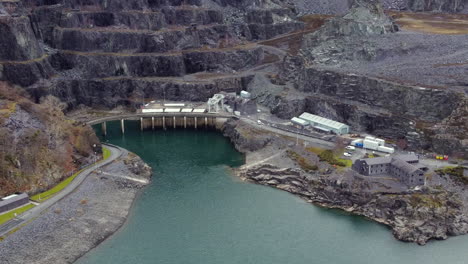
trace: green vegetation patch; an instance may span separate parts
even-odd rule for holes
[[[103,160],[104,160],[108,159],[111,155],[111,151],[107,148],[106,147],[102,147],[103,156]]]
[[[82,169],[71,176],[61,182],[51,189],[45,192],[37,194],[31,197],[30,199],[37,202],[41,202],[51,198],[66,187],[67,186],[82,172]]]
[[[306,150],[310,152],[315,153],[317,155],[318,155],[324,151],[326,150],[321,148],[315,147],[307,147]]]
[[[325,150],[318,155],[320,159],[320,161],[325,161],[332,165],[334,165],[342,167],[349,167],[352,165],[352,161],[339,158],[334,155],[333,151],[329,150]]]
[[[29,210],[36,206],[33,204],[29,204],[24,206],[8,212],[4,214],[0,215],[0,225],[1,225],[14,218],[15,216],[15,212],[18,216],[19,215]]]
[[[435,195],[421,194],[412,194],[410,198],[410,202],[413,207],[420,207],[439,208],[443,206],[443,203],[440,198]]]
[[[462,174],[464,174],[464,167],[460,166],[447,166],[447,167],[436,169],[435,172],[440,175],[449,175],[457,179],[461,180],[464,184],[468,184],[468,177],[466,177]]]
[[[311,164],[307,161],[308,160],[299,154],[291,150],[289,150],[288,149],[287,154],[292,160],[296,161],[301,168],[302,169],[307,172],[311,171],[315,171],[318,170],[318,166],[313,164]]]

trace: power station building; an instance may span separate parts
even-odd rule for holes
[[[390,175],[395,178],[411,187],[420,185],[424,185],[424,168],[418,165],[419,160],[417,156],[413,154],[407,155],[397,155],[393,157],[384,157],[361,159],[356,160],[352,166],[353,170],[363,175],[367,176],[386,175]]]
[[[338,135],[347,134],[349,133],[349,126],[345,124],[329,119],[325,118],[305,112],[305,113],[299,116],[299,119],[301,119],[305,121],[309,124],[310,127],[323,131],[328,132],[332,132]]]

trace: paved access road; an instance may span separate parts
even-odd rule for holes
[[[331,142],[321,139],[307,136],[298,134],[293,132],[286,131],[281,129],[275,128],[265,124],[261,125],[259,125],[256,121],[246,118],[239,118],[243,121],[254,127],[259,128],[257,129],[262,129],[278,134],[291,137],[292,138],[297,138],[301,140],[303,140],[321,148],[330,149],[334,148],[335,144]]]
[[[111,154],[109,158],[103,161],[98,162],[83,170],[70,184],[57,194],[51,198],[41,203],[35,207],[29,210],[15,218],[0,226],[0,237],[6,234],[10,231],[18,227],[22,224],[32,220],[39,216],[42,212],[66,196],[72,192],[84,181],[87,176],[95,170],[108,164],[120,157],[125,150],[115,146],[107,144],[103,144],[110,150]]]

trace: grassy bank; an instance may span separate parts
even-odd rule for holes
[[[111,154],[111,152],[108,148],[104,147],[102,147],[103,156],[103,160],[105,160],[109,158]]]
[[[344,159],[342,158],[338,155],[334,154],[332,150],[327,150],[315,147],[309,147],[305,149],[310,152],[314,153],[319,156],[320,160],[328,162],[329,164],[344,167],[351,167],[352,165],[352,161],[348,159]]]
[[[436,169],[435,172],[440,175],[448,175],[458,180],[459,180],[465,184],[468,185],[468,177],[465,177],[463,173],[464,171],[464,167],[460,166],[447,166],[447,167]]]
[[[0,225],[14,218],[15,216],[15,212],[18,216],[19,215],[36,206],[33,204],[29,204],[11,211],[4,214],[0,215]]]
[[[59,192],[68,186],[85,168],[84,168],[61,182],[51,189],[45,192],[37,194],[31,197],[30,199],[37,202],[41,202],[46,200],[52,197]],[[109,158],[111,154],[111,152],[108,148],[104,147],[102,149],[103,155],[103,159],[100,161],[103,161]]]

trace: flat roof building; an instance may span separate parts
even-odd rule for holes
[[[23,193],[19,194],[14,194],[0,199],[0,213],[2,213],[16,208],[26,204],[29,203],[29,197],[26,193]]]
[[[292,123],[296,125],[298,125],[304,127],[309,125],[309,121],[308,123],[306,120],[299,118],[295,117],[294,116],[291,120]]]
[[[142,109],[142,113],[163,113],[164,111],[164,109],[162,108],[158,108],[156,109]]]
[[[181,109],[179,108],[165,108],[164,112],[167,113],[176,113],[180,112]]]
[[[353,170],[363,175],[369,176],[380,175],[390,175],[411,187],[420,185],[424,185],[424,178],[425,180],[424,172],[418,164],[419,160],[417,156],[413,154],[407,155],[396,155],[392,157],[384,157],[361,159],[356,160],[352,166]]]
[[[167,107],[183,107],[186,105],[183,103],[165,103],[164,106]]]
[[[304,120],[308,122],[311,126],[317,129],[324,131],[330,131],[335,133],[336,134],[340,135],[349,133],[349,126],[345,124],[332,120],[315,115],[306,112],[299,116],[299,118]]]

